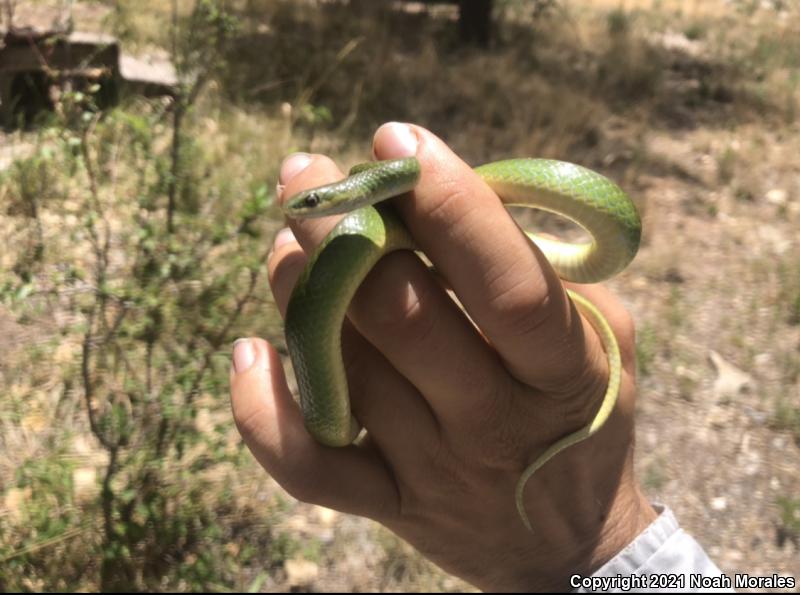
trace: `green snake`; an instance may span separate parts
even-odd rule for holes
[[[346,213],[309,259],[291,295],[285,318],[285,334],[299,389],[301,408],[307,429],[320,443],[330,446],[344,446],[353,443],[362,428],[351,412],[347,380],[341,352],[341,329],[349,305],[359,285],[379,259],[394,250],[416,250],[414,240],[394,209],[383,201],[414,189],[421,175],[419,162],[412,158],[367,163],[356,166],[344,180],[298,193],[283,203],[284,214],[295,219]],[[609,278],[628,266],[638,250],[641,231],[640,217],[631,199],[611,180],[582,166],[560,161],[540,159],[514,159],[489,163],[475,170],[506,205],[525,206],[555,212],[581,225],[592,237],[591,241],[573,244],[527,234],[544,253],[562,280],[591,284]],[[526,528],[531,528],[523,503],[523,489],[532,475],[560,451],[591,436],[605,423],[614,408],[621,384],[621,359],[619,346],[609,323],[594,305],[575,291],[566,290],[575,305],[596,330],[603,343],[609,362],[609,379],[605,396],[593,419],[586,426],[558,440],[524,470],[516,488],[516,506]]]

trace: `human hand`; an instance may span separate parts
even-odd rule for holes
[[[485,590],[565,590],[572,573],[589,574],[621,550],[656,517],[640,491],[633,472],[634,341],[632,321],[622,305],[601,286],[572,286],[596,305],[612,325],[620,345],[623,362],[622,386],[615,411],[595,436],[560,453],[532,477],[525,488],[525,504],[534,532],[526,531],[514,505],[514,487],[524,469],[553,442],[587,424],[598,408],[608,381],[608,362],[597,334],[569,300],[562,283],[539,251],[532,247],[498,199],[476,173],[430,132],[418,127],[390,123],[377,131],[373,150],[378,160],[417,155],[423,173],[413,195],[393,201],[417,242],[444,277],[479,328],[479,332],[418,257],[408,252],[393,253],[382,260],[367,278],[351,305],[342,340],[353,412],[368,431],[367,441],[340,449],[321,446],[305,430],[299,408],[291,397],[277,352],[264,341],[253,339],[236,343],[231,381],[234,418],[245,440],[262,466],[296,498],[375,519],[403,537],[438,565]],[[282,314],[307,257],[331,229],[337,217],[292,221],[293,234],[280,233],[269,263],[271,288]],[[323,155],[295,155],[283,164],[281,198],[344,177],[332,161]]]

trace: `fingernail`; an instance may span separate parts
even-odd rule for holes
[[[294,177],[304,169],[311,163],[312,159],[310,155],[306,153],[298,152],[299,153],[294,153],[285,158],[281,166],[279,177],[279,185],[285,185]]]
[[[242,373],[248,370],[253,365],[255,358],[255,351],[250,339],[243,338],[235,340],[233,347],[233,365],[236,373]]]
[[[418,137],[409,125],[397,122],[390,122],[381,126],[376,132],[374,139],[374,153],[382,159],[390,159],[415,156],[417,151],[418,143]]]

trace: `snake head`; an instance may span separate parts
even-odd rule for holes
[[[303,218],[323,215],[325,213],[318,213],[316,212],[323,203],[323,198],[317,189],[311,189],[296,194],[289,198],[283,205],[283,210],[288,217],[295,218]]]
[[[283,210],[287,217],[296,219],[318,217],[347,213],[356,209],[379,202],[404,193],[412,189],[418,181],[420,173],[419,165],[415,157],[387,161],[375,162],[367,167],[361,166],[355,168],[356,172],[341,180],[297,193],[284,202]]]
[[[361,206],[357,190],[350,182],[350,178],[341,181],[299,192],[286,200],[282,207],[285,215],[290,218],[296,219],[322,217],[337,214],[343,214]]]

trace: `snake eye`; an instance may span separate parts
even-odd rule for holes
[[[311,208],[318,206],[320,204],[321,200],[318,194],[312,192],[305,198],[304,202],[304,206]]]

